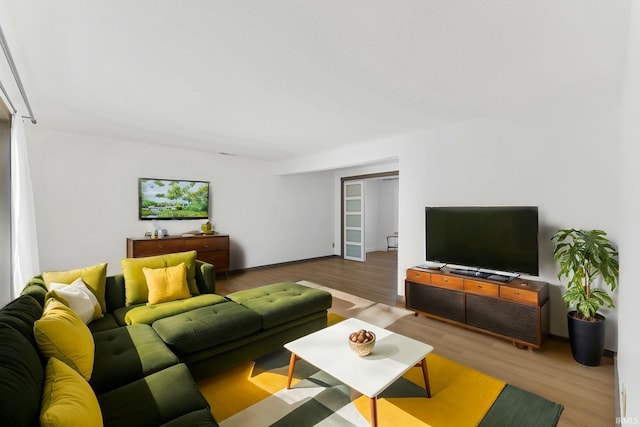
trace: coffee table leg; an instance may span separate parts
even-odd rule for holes
[[[432,397],[431,396],[429,380],[428,373],[426,358],[424,358],[421,362],[421,367],[422,369],[426,392],[428,398]]]
[[[292,352],[290,359],[290,361],[288,373],[287,385],[287,389],[290,389],[292,379],[295,367],[296,362],[299,358],[296,354]]]
[[[370,398],[370,407],[371,419],[370,423],[372,427],[377,427],[378,423],[377,416],[377,397],[374,397]]]

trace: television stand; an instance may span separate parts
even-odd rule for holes
[[[497,281],[494,274],[468,270],[462,270],[467,274],[460,274],[455,270],[444,268],[438,272],[415,268],[409,268],[406,273],[405,288],[405,300],[406,308],[429,317],[509,340],[518,346],[525,346],[531,349],[539,349],[549,329],[549,283],[501,275]],[[476,276],[477,272],[490,277]]]

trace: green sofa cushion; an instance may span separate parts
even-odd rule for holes
[[[213,347],[181,357],[181,361],[187,364],[193,377],[197,380],[219,373],[261,356],[282,348],[284,344],[323,328],[327,327],[327,311],[321,311],[276,327],[260,331],[250,335]]]
[[[17,330],[35,346],[35,341],[33,329],[33,323],[42,316],[43,309],[39,302],[34,298],[28,295],[24,295],[17,298],[6,305],[0,312],[0,324],[6,324]]]
[[[206,306],[222,303],[226,301],[225,297],[215,294],[204,294],[193,297],[187,299],[167,302],[151,305],[140,305],[133,307],[125,307],[116,310],[115,314],[117,319],[120,312],[125,312],[124,319],[125,324],[129,325],[138,323],[151,324],[157,320]]]
[[[90,383],[98,395],[178,363],[178,358],[162,341],[152,328],[148,325],[138,324],[100,332],[94,334],[95,350],[94,368]]]
[[[6,324],[0,324],[0,375],[0,426],[39,426],[40,405],[44,378],[44,371],[40,357],[32,343],[19,331]]]
[[[263,321],[262,328],[267,329],[316,312],[326,310],[331,307],[332,298],[329,292],[290,282],[284,282],[236,292],[226,296],[230,299],[260,314]]]
[[[155,427],[169,422],[192,412],[209,408],[208,404],[197,387],[185,364],[178,364],[98,396],[98,400],[103,413],[104,426],[123,427],[121,426]],[[212,416],[210,425],[216,425]]]
[[[224,343],[235,340],[261,330],[261,315],[233,302],[224,302],[173,316],[161,319],[153,323],[153,327],[161,338],[166,343],[180,355],[186,355],[207,348],[217,346]]]
[[[107,313],[101,318],[93,321],[88,324],[89,330],[94,334],[98,332],[104,331],[120,327],[121,325],[118,324],[113,314]]]

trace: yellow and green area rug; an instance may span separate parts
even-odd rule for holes
[[[222,427],[305,426],[369,426],[369,400],[303,360],[297,362],[291,389],[286,389],[286,385],[290,353],[284,349],[215,376],[200,381],[198,385],[210,404],[213,415]],[[421,368],[413,368],[386,390],[378,399],[378,422],[380,426],[457,426],[555,426],[563,409],[560,405],[432,353],[427,358],[432,399],[426,398]]]

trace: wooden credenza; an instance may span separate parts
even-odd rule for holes
[[[133,258],[196,250],[197,252],[197,259],[214,265],[216,273],[228,273],[230,266],[229,236],[224,234],[216,234],[210,235],[199,235],[186,237],[180,236],[172,236],[154,239],[144,238],[127,238],[127,257],[133,257]]]
[[[417,268],[409,268],[406,273],[405,286],[405,298],[406,308],[426,316],[506,339],[519,346],[538,349],[549,330],[549,283],[517,278],[508,283],[499,282],[478,278],[463,277],[451,273],[446,269],[435,271]]]

